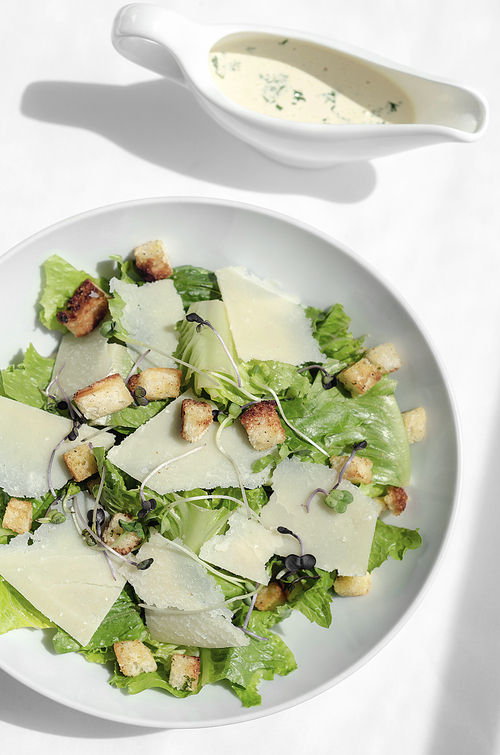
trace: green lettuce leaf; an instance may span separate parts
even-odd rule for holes
[[[56,330],[64,333],[68,332],[66,327],[57,321],[56,313],[65,307],[67,301],[83,281],[89,278],[99,287],[106,291],[108,286],[106,279],[97,279],[89,275],[84,271],[80,271],[57,255],[53,255],[41,265],[44,275],[44,280],[40,302],[41,309],[39,315],[40,322],[49,329]]]
[[[175,267],[171,278],[173,281],[176,289],[182,299],[185,309],[195,302],[217,299],[221,299],[221,295],[215,273],[200,267],[196,267],[189,265]]]
[[[347,397],[341,388],[323,389],[320,375],[315,380],[311,390],[305,398],[283,402],[283,411],[293,426],[316,442],[330,454],[342,455],[351,451],[354,444],[363,440],[368,442],[362,454],[373,461],[373,482],[383,485],[389,484],[402,487],[409,483],[411,467],[410,451],[406,432],[399,408],[393,395],[395,382],[384,376],[372,390],[356,398]],[[286,443],[291,451],[299,453],[306,459],[324,463],[326,457],[297,435],[288,427]]]
[[[55,624],[51,622],[28,601],[0,575],[0,635],[14,629],[23,628],[31,628],[42,629],[55,627]]]
[[[379,518],[377,520],[368,567],[368,573],[378,567],[390,557],[396,560],[401,561],[407,551],[417,549],[423,542],[418,530],[412,530],[387,524]]]
[[[322,627],[327,628],[330,626],[332,619],[330,605],[332,599],[332,595],[330,591],[333,585],[333,576],[328,572],[317,570],[320,575],[320,579],[315,580],[306,590],[302,585],[293,589],[288,600],[288,605],[293,609],[300,611],[310,622],[315,623]]]
[[[0,371],[0,395],[10,398],[40,409],[46,409],[48,400],[43,392],[51,380],[53,367],[55,360],[51,358],[45,358],[38,354],[34,347],[30,344],[21,363],[16,365],[12,365]]]
[[[326,356],[344,362],[344,366],[359,359],[363,351],[363,345],[364,337],[355,339],[349,331],[350,319],[345,313],[343,308],[340,304],[336,304],[326,311],[311,307],[306,307],[306,314],[312,320],[313,334],[319,344],[321,349]]]
[[[70,652],[80,652],[94,662],[105,662],[110,659],[106,649],[112,648],[113,642],[133,640],[143,640],[148,636],[148,631],[141,617],[140,610],[137,606],[132,588],[127,584],[96,631],[87,645],[83,646],[63,630],[59,628],[53,638],[54,647],[57,653],[62,654]],[[110,657],[114,659],[114,652]]]

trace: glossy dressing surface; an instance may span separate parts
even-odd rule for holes
[[[213,81],[227,97],[243,107],[272,117],[301,122],[333,124],[364,124],[409,123],[414,121],[413,107],[408,97],[402,89],[374,68],[354,57],[314,43],[268,34],[234,34],[217,42],[210,51],[208,64]]]

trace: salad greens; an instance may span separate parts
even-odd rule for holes
[[[187,313],[194,313],[214,326],[230,352],[241,381],[241,388],[217,335],[209,328],[197,328],[197,323],[183,319],[177,326],[179,338],[175,356],[187,364],[182,367],[182,387],[217,404],[219,420],[234,421],[248,401],[248,394],[261,398],[275,397],[282,409],[287,440],[255,464],[254,471],[271,470],[292,454],[304,461],[325,465],[328,461],[318,447],[335,456],[350,453],[354,445],[367,442],[362,454],[373,462],[373,483],[359,486],[365,494],[374,498],[385,495],[388,486],[405,487],[410,480],[410,449],[394,393],[397,381],[385,376],[365,394],[353,399],[334,376],[364,354],[363,338],[354,338],[349,331],[350,320],[339,303],[324,311],[309,306],[306,310],[314,335],[325,357],[320,369],[314,365],[302,370],[283,362],[254,360],[245,363],[239,358],[230,331],[215,273],[185,264],[174,269],[171,277]],[[150,688],[160,688],[179,698],[198,693],[207,684],[224,681],[247,707],[260,704],[259,681],[290,673],[297,667],[292,654],[273,627],[296,611],[325,629],[331,625],[335,599],[332,587],[336,574],[306,564],[308,568],[298,569],[282,582],[287,601],[269,610],[254,610],[249,597],[240,597],[255,590],[254,583],[236,584],[221,570],[215,576],[226,600],[236,598],[230,605],[234,624],[251,632],[247,646],[215,649],[185,647],[158,641],[150,635],[141,605],[131,586],[127,584],[87,646],[83,646],[47,619],[0,575],[0,633],[27,626],[49,631],[56,653],[78,652],[91,662],[111,665],[110,684],[134,694]],[[228,520],[244,498],[241,488],[183,491],[161,495],[145,487],[110,462],[103,448],[93,448],[99,475],[91,491],[110,517],[117,513],[131,517],[132,523],[122,522],[124,529],[136,532],[144,543],[154,529],[171,541],[178,538],[197,555],[207,539],[226,530]],[[51,383],[54,359],[40,356],[30,344],[21,362],[0,371],[0,395],[67,418],[68,406],[49,397],[47,388]],[[40,322],[48,328],[66,331],[55,317],[77,287],[89,276],[55,255],[43,264],[44,283],[40,301]],[[391,525],[378,518],[367,571],[377,568],[389,557],[400,561],[408,549],[418,548],[422,541],[417,531]],[[125,677],[116,662],[113,642],[139,639],[152,651],[158,670]],[[166,407],[168,401],[136,402],[106,419],[119,441]],[[202,668],[196,691],[174,688],[168,679],[173,652],[199,656]],[[123,343],[127,336],[121,321],[125,303],[117,293],[110,299],[110,320],[102,329],[114,343]],[[143,285],[134,263],[115,256],[112,275],[131,285]],[[51,515],[55,497],[49,493],[33,503],[33,530]],[[266,485],[245,492],[249,508],[258,514],[268,502],[271,491]],[[86,488],[86,483],[69,482],[57,495],[62,501]],[[282,557],[274,556],[268,564],[268,572],[278,576],[286,571]],[[352,498],[338,492],[328,504],[343,512]],[[10,496],[0,488],[0,522],[4,515]],[[0,526],[0,544],[7,544],[16,533]],[[91,279],[104,290],[109,292],[109,280]],[[214,382],[209,369],[224,378]]]

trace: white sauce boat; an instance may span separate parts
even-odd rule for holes
[[[114,47],[126,58],[189,88],[200,105],[219,125],[272,159],[284,164],[306,168],[327,167],[337,163],[376,158],[407,150],[443,142],[474,142],[482,136],[487,126],[488,110],[486,101],[478,92],[450,81],[430,76],[343,43],[334,42],[319,36],[283,29],[237,25],[198,25],[162,7],[148,4],[130,4],[121,9],[115,18],[112,35]],[[209,69],[209,54],[216,43],[233,35],[237,38],[243,34],[258,38],[269,34],[315,46],[318,51],[327,47],[325,54],[337,54],[377,72],[403,90],[413,106],[414,118],[408,123],[338,125],[300,122],[271,117],[239,105],[224,95],[214,82]]]

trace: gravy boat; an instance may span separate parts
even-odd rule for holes
[[[124,6],[115,17],[112,33],[113,45],[124,57],[189,88],[200,106],[222,127],[273,160],[296,167],[309,168],[327,167],[342,162],[372,159],[412,149],[445,142],[473,142],[481,137],[487,127],[488,109],[485,99],[477,92],[453,82],[421,73],[350,45],[326,39],[321,36],[280,28],[225,24],[217,25],[200,25],[160,6],[139,3]],[[240,45],[274,38],[282,45],[291,41],[297,48],[304,47],[331,62],[339,61],[348,69],[360,71],[366,76],[381,77],[409,100],[412,114],[411,122],[374,124],[338,124],[301,122],[263,114],[238,104],[222,92],[210,71],[209,60],[218,48],[231,49],[231,44]]]

